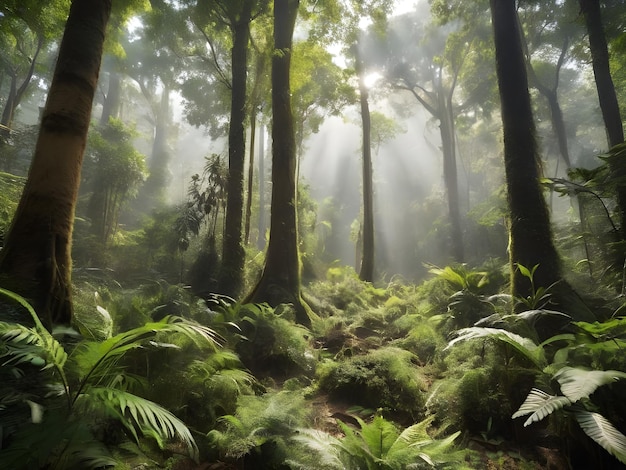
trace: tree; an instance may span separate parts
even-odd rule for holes
[[[509,212],[510,261],[512,272],[512,290],[514,295],[526,297],[533,294],[530,282],[517,267],[521,265],[528,268],[539,266],[535,273],[534,281],[536,286],[548,287],[561,279],[559,256],[553,243],[549,212],[539,183],[540,173],[540,163],[535,134],[535,125],[533,117],[518,19],[515,7],[515,0],[490,0],[496,59],[496,69],[500,95],[504,142],[504,159]]]
[[[362,122],[362,143],[363,211],[362,242],[362,252],[359,278],[364,281],[372,282],[374,278],[374,257],[375,253],[373,193],[373,177],[371,147],[371,118],[369,106],[369,91],[365,82],[365,72],[362,61],[361,54],[358,50],[359,46],[357,42],[355,57],[355,69],[359,82],[359,95],[360,111]]]
[[[0,284],[28,298],[48,328],[54,323],[69,323],[72,318],[71,283],[71,243],[74,213],[80,179],[80,172],[90,119],[93,99],[97,84],[107,25],[111,10],[111,0],[74,0],[70,9],[51,86],[42,118],[36,148],[26,184],[4,246],[0,254]]]
[[[8,75],[10,82],[0,121],[0,125],[11,129],[16,109],[25,95],[39,64],[39,60],[42,54],[50,44],[54,40],[61,34],[69,2],[65,0],[59,0],[43,3],[31,0],[6,0],[0,8],[2,15],[2,27],[0,33],[0,42],[2,46],[0,54],[0,68]]]
[[[451,31],[450,27],[431,24],[424,21],[428,14],[416,9],[416,12],[394,19],[394,23],[386,38],[386,45],[388,53],[375,59],[384,64],[386,78],[395,89],[408,91],[431,116],[438,121],[443,161],[443,178],[447,198],[452,258],[458,262],[463,262],[465,258],[463,239],[457,164],[456,117],[476,104],[476,96],[484,93],[483,88],[465,90],[467,96],[466,102],[458,103],[454,96],[459,93],[459,80],[463,73],[463,68],[470,68],[476,62],[481,60],[484,53],[480,43],[480,27],[474,23],[468,28]],[[482,68],[480,82],[482,86],[488,86],[490,81]],[[420,8],[425,9],[428,5],[421,3]]]
[[[538,8],[531,5],[520,13],[525,33],[522,37],[530,84],[537,89],[547,102],[552,130],[556,139],[560,155],[565,165],[565,170],[569,170],[572,166],[568,144],[566,125],[559,99],[559,88],[562,72],[568,62],[573,40],[578,36],[579,28],[571,19],[571,3],[566,2]]]
[[[584,17],[588,36],[596,87],[598,94],[599,102],[606,130],[609,148],[624,142],[624,133],[622,119],[615,89],[611,74],[608,48],[602,19],[600,0],[579,0],[581,11]],[[621,184],[617,189],[617,207],[620,225],[620,231],[622,239],[626,239],[626,185]],[[616,172],[620,171],[614,160],[610,163],[612,171]]]
[[[110,118],[106,125],[98,127],[90,132],[86,161],[83,167],[86,181],[90,184],[92,192],[87,210],[88,216],[91,220],[92,232],[102,244],[106,245],[117,230],[118,220],[120,210],[130,197],[136,194],[138,186],[143,182],[145,174],[145,156],[136,150],[132,143],[132,139],[135,135],[134,129],[126,126],[119,120]]]
[[[296,144],[290,92],[290,69],[293,34],[300,0],[274,0],[274,53],[272,57],[272,113],[273,117],[272,132],[272,196],[269,240],[264,268],[260,280],[246,300],[250,302],[268,302],[272,307],[284,302],[293,304],[296,314],[296,322],[305,325],[310,324],[307,308],[301,297],[301,280],[296,213]]]

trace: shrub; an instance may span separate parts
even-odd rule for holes
[[[409,417],[414,420],[423,413],[425,383],[414,364],[417,358],[409,352],[397,348],[385,347],[364,355],[353,357],[338,363],[330,361],[320,366],[318,386],[320,391],[327,393],[334,399],[356,404],[369,408],[375,408],[381,407],[401,418]]]

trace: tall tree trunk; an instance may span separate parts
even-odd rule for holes
[[[600,0],[579,0],[581,9],[584,16],[588,35],[595,81],[601,110],[607,134],[608,146],[612,147],[624,141],[624,134],[623,125],[616,93],[610,70],[608,49],[601,14]],[[620,234],[622,239],[626,239],[626,185],[618,185],[616,197],[619,217]],[[614,159],[610,161],[611,171],[619,172]]]
[[[170,150],[168,146],[168,141],[170,122],[171,118],[170,113],[170,89],[166,84],[162,91],[160,103],[157,108],[155,128],[149,168],[149,176],[146,182],[143,193],[144,210],[148,208],[153,208],[164,201],[165,191],[169,182],[169,172],[168,168],[170,157]]]
[[[121,78],[119,74],[115,72],[109,72],[109,81],[107,93],[103,103],[100,125],[103,126],[109,124],[109,118],[118,116],[121,96]]]
[[[588,35],[594,74],[600,106],[606,129],[609,147],[612,147],[624,141],[624,131],[615,89],[610,70],[608,49],[601,14],[600,0],[580,0],[581,10],[584,16]]]
[[[357,45],[355,54],[356,72],[359,79],[360,105],[362,124],[362,152],[363,216],[362,239],[362,252],[359,276],[362,281],[373,282],[374,276],[374,258],[375,254],[374,239],[373,182],[372,158],[371,153],[371,119],[368,100],[369,98],[369,93],[364,81],[364,74],[359,46]]]
[[[246,207],[244,236],[245,244],[249,245],[253,188],[254,176],[254,161],[256,149],[255,147],[256,141],[256,128],[258,111],[261,103],[261,94],[266,81],[264,79],[267,66],[267,56],[262,53],[258,53],[256,59],[254,83],[250,98],[250,122],[251,134],[249,155],[248,186]],[[263,158],[263,126],[261,126],[260,133],[260,140],[259,150],[260,158]],[[262,171],[262,166],[263,162],[259,161],[259,171]]]
[[[257,248],[262,251],[265,247],[266,223],[265,196],[265,126],[262,126],[259,137],[259,156],[258,160],[259,194],[259,214],[258,225]]]
[[[244,235],[245,245],[249,245],[252,205],[253,182],[254,174],[254,159],[256,139],[256,111],[252,111],[250,118],[250,142],[248,166],[247,191],[246,198],[245,218],[244,225]]]
[[[243,197],[245,150],[245,133],[244,124],[246,115],[247,75],[247,51],[249,40],[249,25],[251,20],[253,1],[243,2],[242,10],[238,20],[233,24],[232,71],[231,110],[229,133],[229,163],[227,201],[221,269],[219,277],[218,290],[222,293],[232,296],[237,296],[242,288],[245,253],[242,241]]]
[[[292,303],[296,312],[296,321],[301,324],[310,325],[307,307],[301,297],[301,279],[299,254],[298,249],[296,183],[296,147],[290,90],[290,69],[293,33],[300,0],[274,0],[274,36],[275,52],[272,57],[272,110],[273,114],[272,137],[273,141],[272,182],[272,197],[269,241],[264,268],[260,281],[246,300],[252,302],[267,302],[273,306],[283,303]]]
[[[501,103],[504,139],[504,157],[508,204],[510,212],[510,258],[512,273],[512,289],[515,296],[527,297],[533,294],[529,280],[522,275],[515,265],[520,264],[530,269],[539,264],[534,280],[536,286],[547,287],[560,280],[560,261],[553,241],[548,209],[539,183],[540,173],[540,162],[536,143],[535,130],[520,34],[514,0],[490,0],[495,46],[496,66]]]
[[[452,101],[446,97],[442,87],[437,93],[439,102],[438,108],[440,115],[440,131],[442,143],[444,181],[448,200],[448,210],[451,226],[452,255],[455,261],[460,263],[464,261],[464,253],[459,196],[458,179],[456,156],[456,143],[454,122],[454,118],[452,114]]]
[[[85,149],[93,99],[97,84],[107,23],[111,9],[111,0],[74,0],[71,6],[52,82],[43,114],[35,152],[26,184],[3,249],[0,253],[0,283],[5,287],[23,295],[29,299],[44,323],[49,327],[54,323],[69,323],[72,318],[71,283],[71,237],[83,155]]]

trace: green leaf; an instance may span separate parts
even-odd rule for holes
[[[384,458],[398,437],[399,434],[394,424],[386,420],[381,415],[376,415],[370,424],[365,424],[360,431],[362,439],[366,444],[369,450],[373,456],[380,459]]]
[[[532,415],[524,422],[524,427],[541,420],[553,412],[571,404],[571,402],[567,397],[561,396],[552,396],[538,389],[533,388],[522,405],[520,407],[512,416],[513,419],[530,414]]]
[[[542,348],[529,339],[503,329],[478,327],[471,327],[458,330],[458,336],[449,342],[444,351],[460,342],[465,341],[482,338],[490,338],[495,339],[510,345],[522,355],[532,361],[540,370],[546,365],[546,361],[543,348]]]
[[[603,416],[597,413],[587,411],[587,410],[580,409],[575,411],[575,417],[581,427],[586,434],[608,452],[615,457],[621,462],[626,464],[626,437],[620,432]]]
[[[626,373],[614,370],[602,371],[592,371],[569,367],[564,367],[557,372],[554,377],[560,384],[562,393],[569,398],[573,403],[583,398],[587,398],[599,387],[626,377]]]

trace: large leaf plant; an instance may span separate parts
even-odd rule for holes
[[[512,418],[528,416],[523,426],[528,426],[556,413],[573,417],[585,434],[621,462],[626,464],[626,437],[604,416],[596,411],[596,407],[589,397],[600,387],[626,377],[626,373],[618,370],[602,370],[607,355],[615,355],[625,344],[626,318],[613,318],[605,322],[572,322],[569,329],[574,332],[555,335],[540,343],[536,341],[537,334],[531,334],[534,338],[523,336],[508,330],[520,321],[532,325],[537,316],[559,314],[555,312],[535,308],[521,313],[501,316],[498,322],[499,328],[475,326],[458,330],[456,337],[449,342],[448,348],[465,341],[478,339],[493,340],[504,344],[535,371],[536,383]],[[552,391],[556,382],[560,393]]]

